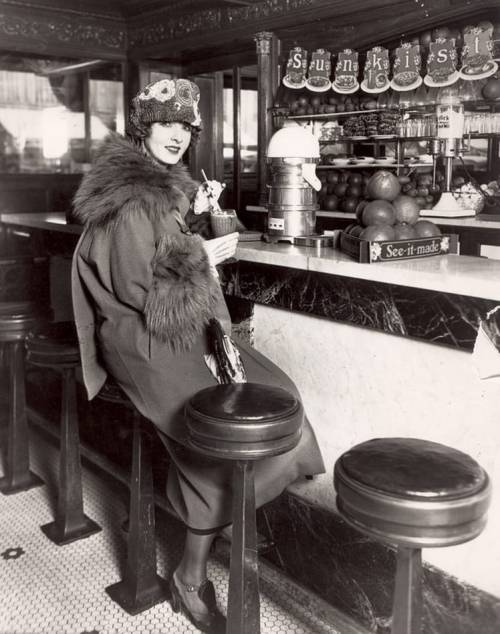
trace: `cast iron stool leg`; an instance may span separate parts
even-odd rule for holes
[[[227,625],[226,630],[227,634],[260,634],[260,608],[258,562],[254,475],[254,461],[239,461],[234,465],[233,474],[233,508],[232,512],[233,524],[228,599]]]
[[[73,368],[62,368],[62,397],[61,408],[59,468],[59,486],[56,516],[55,521],[41,526],[41,529],[50,540],[59,545],[64,545],[89,536],[101,531],[101,527],[84,514],[83,501],[81,466],[79,446],[79,436],[75,372]]]
[[[25,491],[44,484],[43,480],[29,469],[29,434],[26,410],[25,378],[24,369],[24,340],[7,343],[7,348],[9,372],[9,403],[8,440],[5,476],[0,479],[0,492],[7,495]]]
[[[422,564],[421,549],[399,547],[397,554],[397,565],[393,607],[392,634],[421,634],[422,630]]]
[[[149,441],[146,433],[142,432],[140,415],[134,411],[133,450],[130,499],[129,532],[128,537],[126,571],[122,580],[106,588],[108,595],[132,616],[168,599],[168,583],[156,573],[156,560],[155,519],[154,494]]]

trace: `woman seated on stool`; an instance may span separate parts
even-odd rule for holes
[[[104,140],[90,172],[85,176],[74,200],[74,215],[85,227],[73,258],[73,302],[80,343],[85,384],[90,400],[98,393],[108,374],[118,383],[144,417],[153,423],[172,460],[166,488],[168,499],[187,527],[184,554],[170,581],[174,608],[180,608],[200,630],[208,632],[224,631],[224,619],[216,606],[212,583],[207,580],[207,558],[214,537],[231,522],[231,465],[204,458],[188,449],[183,411],[186,401],[201,389],[217,384],[217,378],[204,360],[209,351],[207,327],[210,320],[216,317],[230,335],[230,319],[214,267],[235,254],[238,233],[207,240],[210,200],[217,199],[222,187],[215,180],[201,185],[191,178],[181,159],[192,143],[196,143],[202,129],[198,106],[200,95],[198,86],[187,79],[163,79],[144,88],[132,101],[128,139],[113,133]],[[268,503],[301,475],[322,473],[325,469],[313,431],[306,420],[299,446],[285,454],[256,462],[255,481],[257,506]],[[287,375],[262,355],[241,341],[237,345],[248,381],[283,387],[297,396],[297,389]]]

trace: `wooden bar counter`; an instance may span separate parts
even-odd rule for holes
[[[356,620],[369,632],[384,631],[377,627],[390,615],[395,553],[356,534],[337,517],[332,483],[333,465],[337,457],[356,443],[383,436],[417,437],[446,444],[470,454],[488,471],[493,483],[493,498],[487,530],[477,539],[462,546],[426,550],[426,633],[492,634],[498,630],[500,616],[500,542],[500,480],[498,412],[500,408],[500,261],[472,256],[446,255],[408,261],[360,264],[330,247],[321,251],[281,243],[241,242],[237,251],[237,261],[222,267],[221,278],[233,319],[235,334],[242,334],[293,378],[302,394],[305,409],[318,436],[327,467],[326,475],[296,483],[268,509],[282,560],[270,558],[289,575]],[[57,287],[58,302],[64,288],[68,304],[70,256],[82,228],[66,224],[63,214],[3,214],[0,218],[5,228],[38,237],[38,243],[56,258],[51,282]],[[489,325],[485,353],[474,348],[483,321]]]

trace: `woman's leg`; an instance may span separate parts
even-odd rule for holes
[[[186,585],[199,586],[207,577],[207,563],[211,545],[217,533],[203,534],[192,533],[188,528],[186,535],[183,556],[174,574],[174,578],[178,589],[185,604],[194,615],[200,618],[208,614],[207,606],[200,599],[197,592],[187,590]]]
[[[176,570],[178,578],[187,584],[198,585],[204,581],[207,577],[207,564],[210,548],[217,533],[202,534],[194,533],[188,529],[187,530],[185,542],[183,556]]]

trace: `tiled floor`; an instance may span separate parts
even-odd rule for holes
[[[57,470],[57,453],[54,447],[38,434],[32,434],[31,469],[44,478],[46,485],[17,495],[0,497],[0,634],[157,634],[193,632],[197,631],[183,616],[173,613],[168,603],[163,603],[135,616],[130,616],[112,601],[104,591],[105,587],[120,579],[120,568],[125,556],[125,538],[120,526],[126,514],[125,497],[118,485],[93,470],[84,468],[85,512],[102,526],[102,532],[85,539],[60,547],[48,540],[38,526],[51,521]],[[339,633],[335,629],[317,621],[309,611],[291,599],[261,592],[261,634],[307,634],[315,632]],[[180,555],[183,536],[177,524],[157,519],[158,540],[158,573],[166,578]],[[215,585],[218,603],[224,613],[227,592],[228,570],[217,558],[210,560],[209,575]]]

